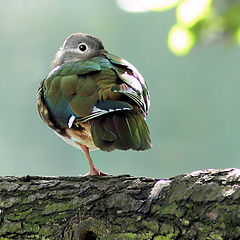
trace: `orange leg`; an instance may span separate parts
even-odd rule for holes
[[[89,172],[85,175],[90,176],[96,175],[99,176],[103,176],[107,175],[107,174],[100,171],[94,164],[89,152],[89,148],[83,145],[80,145],[81,149],[83,152],[88,161],[89,165]]]

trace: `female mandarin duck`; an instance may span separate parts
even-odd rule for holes
[[[89,163],[89,171],[88,175],[106,175],[94,165],[89,153],[90,150],[99,149],[106,151],[111,151],[115,149],[126,150],[131,149],[139,151],[151,148],[151,143],[149,131],[145,121],[150,105],[148,88],[143,78],[136,68],[125,60],[109,53],[104,48],[102,42],[98,39],[90,35],[81,33],[76,33],[69,36],[57,52],[54,60],[52,69],[48,75],[41,83],[38,92],[38,110],[41,118],[53,131],[67,142],[82,150],[86,157]]]

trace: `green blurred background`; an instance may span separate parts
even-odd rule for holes
[[[75,32],[89,33],[100,38],[108,51],[124,58],[136,66],[147,82],[151,93],[151,107],[148,122],[152,136],[153,148],[145,152],[123,151],[106,152],[96,151],[92,152],[93,159],[98,167],[103,171],[114,175],[125,174],[163,178],[199,169],[214,168],[240,167],[240,95],[239,67],[240,51],[239,46],[227,46],[218,41],[204,46],[198,45],[187,55],[183,57],[176,56],[168,48],[167,41],[169,30],[176,21],[175,9],[164,12],[151,12],[133,13],[125,11],[119,7],[115,1],[103,0],[73,0],[69,1],[59,0],[30,0],[0,0],[0,17],[1,75],[0,88],[1,110],[0,127],[1,131],[0,140],[0,175],[74,175],[83,174],[88,171],[88,165],[83,154],[78,150],[67,144],[54,134],[39,118],[36,106],[36,96],[38,85],[48,72],[50,64],[56,51],[68,35]]]

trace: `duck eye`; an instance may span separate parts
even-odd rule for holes
[[[85,52],[87,49],[88,48],[86,44],[84,43],[80,43],[78,47],[81,52]]]

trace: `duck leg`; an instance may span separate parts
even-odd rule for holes
[[[101,172],[94,164],[89,152],[89,148],[81,144],[80,146],[82,151],[87,159],[89,164],[89,172],[85,175],[88,176],[93,176],[95,175],[100,176],[104,176],[108,175],[108,174]]]

